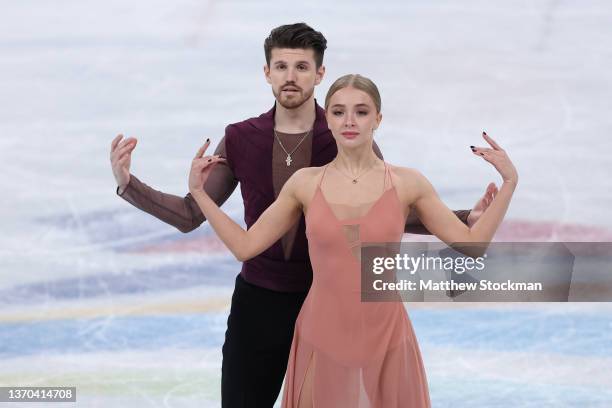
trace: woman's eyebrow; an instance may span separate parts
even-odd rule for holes
[[[370,106],[364,103],[360,103],[360,104],[355,105],[355,107],[361,107],[370,108]],[[343,108],[346,106],[343,104],[335,104],[331,106],[333,108],[338,107]]]

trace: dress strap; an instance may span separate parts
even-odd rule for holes
[[[391,171],[388,164],[385,162],[384,161],[385,167],[385,172],[383,192],[386,191],[387,187],[387,177],[389,180],[389,182],[391,186],[391,188],[394,187],[393,181],[391,175]]]
[[[329,166],[329,162],[325,167],[320,178],[318,185],[318,187],[320,187],[322,183],[323,179],[324,176],[328,166]]]

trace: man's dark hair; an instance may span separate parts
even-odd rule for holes
[[[292,24],[284,25],[274,28],[264,42],[264,48],[267,65],[270,66],[271,54],[272,48],[307,49],[312,49],[314,52],[314,56],[317,68],[323,64],[323,58],[326,47],[327,40],[320,32],[316,31],[305,23]]]

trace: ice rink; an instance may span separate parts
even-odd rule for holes
[[[612,137],[612,3],[605,1],[440,1],[334,2],[161,1],[49,2],[26,0],[1,4],[0,22],[0,386],[76,386],[78,407],[220,407],[221,350],[234,280],[240,267],[206,224],[186,235],[117,198],[109,160],[110,141],[119,133],[139,138],[130,172],[157,189],[182,196],[187,193],[187,176],[193,155],[207,137],[218,143],[226,125],[268,111],[274,99],[263,75],[263,40],[275,25],[304,21],[327,36],[326,77],[315,93],[320,102],[335,78],[350,72],[370,76],[381,89],[384,120],[375,137],[388,163],[417,168],[428,177],[446,204],[453,209],[470,209],[490,181],[500,181],[494,168],[471,154],[468,145],[484,146],[480,133],[484,129],[508,151],[520,174],[520,183],[497,240],[544,241],[612,241]],[[612,303],[484,304],[406,304],[423,353],[433,407],[612,407]],[[242,224],[243,204],[238,190],[223,207]]]

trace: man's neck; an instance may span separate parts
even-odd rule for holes
[[[276,102],[275,119],[275,129],[280,132],[287,133],[302,133],[312,129],[316,116],[314,97],[310,97],[307,101],[297,108],[293,109],[288,109]]]

